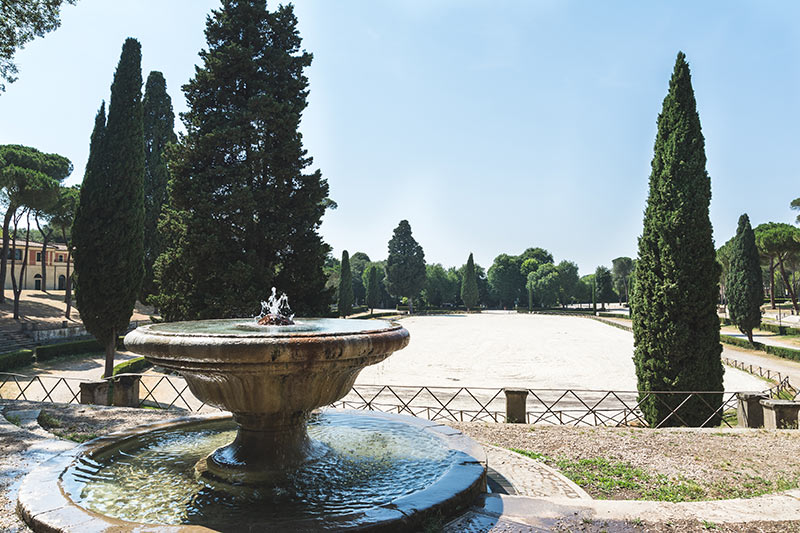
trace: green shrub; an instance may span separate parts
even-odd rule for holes
[[[783,358],[793,360],[800,360],[800,350],[790,348],[768,345],[758,342],[751,343],[746,339],[724,335],[720,335],[720,340],[725,343],[740,347],[759,350]]]
[[[144,370],[152,366],[152,364],[143,357],[138,357],[115,365],[112,375],[141,373]]]
[[[33,362],[33,350],[26,349],[24,350],[20,350],[3,354],[0,354],[0,371],[5,371],[30,364]]]
[[[769,345],[765,345],[765,351],[770,354],[783,358],[794,360],[800,360],[800,350],[777,346]]]
[[[772,332],[781,335],[800,335],[800,329],[781,325],[763,323],[759,326],[759,330]]]
[[[36,347],[36,357],[37,361],[44,361],[64,356],[97,352],[104,352],[104,347],[96,339],[90,339],[89,340],[77,341],[42,346]],[[117,349],[124,349],[124,337],[120,336],[117,343]]]

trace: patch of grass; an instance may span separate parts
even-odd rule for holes
[[[779,477],[774,480],[766,479],[760,476],[745,475],[736,480],[735,483],[730,483],[718,482],[712,485],[713,491],[728,498],[751,498],[767,494],[798,488],[800,485],[800,477],[790,478]]]
[[[94,433],[82,433],[76,432],[72,433],[60,432],[55,432],[54,434],[59,437],[68,440],[78,443],[83,443],[98,437],[98,435]]]
[[[706,521],[707,520],[702,520],[702,526],[704,529],[711,530],[715,530],[719,527],[714,522]]]
[[[705,498],[705,492],[699,484],[692,480],[681,478],[674,479],[661,474],[653,475],[627,463],[613,461],[603,458],[594,458],[574,460],[562,457],[554,459],[538,452],[515,449],[511,450],[555,467],[569,479],[597,498],[604,499],[623,494],[627,497],[633,494],[642,499],[649,500],[678,502],[699,500]]]
[[[11,415],[5,418],[14,425],[19,426],[21,426],[21,418],[17,415]]]
[[[45,411],[41,411],[37,419],[38,423],[45,429],[58,428],[62,426],[62,422],[57,418],[49,414]]]

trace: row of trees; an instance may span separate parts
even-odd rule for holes
[[[790,224],[769,222],[758,225],[754,230],[754,238],[759,261],[759,276],[762,281],[762,297],[769,298],[771,308],[776,308],[776,295],[789,298],[796,313],[800,311],[798,304],[798,292],[800,281],[800,235],[800,229]],[[722,268],[720,283],[721,288],[720,295],[723,304],[730,300],[729,281],[734,244],[737,237],[733,237],[717,250],[717,259]]]
[[[389,243],[388,260],[373,262],[364,252],[356,252],[351,256],[345,251],[340,261],[330,256],[326,263],[328,286],[335,289],[340,316],[348,316],[354,306],[365,305],[371,309],[375,307],[393,307],[401,302],[410,304],[412,311],[415,300],[425,308],[460,308],[521,306],[531,309],[595,302],[603,307],[614,300],[627,301],[635,261],[627,257],[614,258],[612,270],[600,265],[593,274],[579,278],[577,264],[565,260],[555,265],[552,254],[541,248],[530,248],[518,256],[502,254],[497,257],[487,273],[480,265],[475,264],[471,253],[463,266],[446,268],[439,263],[425,264],[423,250],[413,238],[408,221],[401,221]],[[370,280],[373,276],[373,289],[370,291]]]

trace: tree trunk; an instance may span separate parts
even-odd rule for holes
[[[753,344],[753,336],[752,329],[750,329],[746,331],[745,332],[751,345]]]
[[[46,271],[47,259],[47,255],[46,251],[48,242],[53,232],[51,228],[46,234],[40,223],[38,213],[35,216],[35,221],[38,229],[42,235],[43,239],[41,255],[41,289],[43,292],[47,292],[47,275]]]
[[[7,274],[8,255],[9,245],[9,235],[10,223],[16,210],[16,206],[9,205],[4,216],[3,226],[2,247],[2,253],[0,256],[0,283],[3,283],[0,287],[0,303],[5,303],[5,285]]]
[[[71,277],[70,266],[72,246],[67,240],[66,235],[66,230],[62,227],[62,235],[64,240],[67,245],[68,252],[67,255],[66,276],[65,285],[65,299],[66,307],[65,318],[70,319],[71,311],[72,288],[71,283]]]
[[[770,256],[769,274],[770,288],[769,286],[770,293],[771,309],[776,309],[776,306],[774,292],[774,271],[775,267],[774,262],[774,258]]]
[[[20,276],[19,285],[16,281],[14,273],[15,261],[14,257],[16,249],[16,240],[18,224],[19,219],[15,219],[13,255],[12,256],[12,279],[13,303],[13,317],[15,320],[19,320],[19,302],[24,282],[29,250],[30,224],[29,223],[30,213],[28,210],[27,215],[27,223],[26,240],[23,255],[23,260],[20,272]]]
[[[798,308],[798,304],[795,292],[793,286],[789,282],[789,280],[785,270],[782,257],[780,257],[778,265],[784,285],[789,292],[791,298],[794,311],[796,312],[800,311]]]
[[[110,340],[106,343],[105,350],[105,368],[103,376],[106,377],[111,377],[113,373],[115,353],[116,351],[116,345],[117,339],[116,330],[114,327]]]

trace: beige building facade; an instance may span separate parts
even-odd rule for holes
[[[42,243],[30,242],[28,246],[27,262],[24,279],[20,279],[25,249],[25,241],[16,241],[16,250],[12,250],[13,243],[9,243],[6,279],[4,285],[5,289],[13,289],[11,272],[12,268],[12,254],[14,258],[14,273],[18,286],[25,290],[65,290],[66,285],[68,252],[66,245],[56,243],[48,246],[43,254]],[[70,256],[69,271],[71,275],[74,271]],[[44,263],[46,278],[42,277],[42,263]]]

